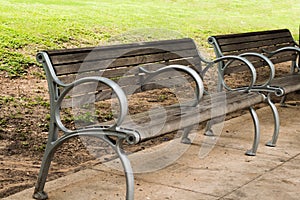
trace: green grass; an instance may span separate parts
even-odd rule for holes
[[[4,70],[15,76],[26,74],[27,67],[35,63],[34,56],[39,50],[57,48],[90,46],[114,41],[121,42],[126,42],[134,40],[160,39],[180,37],[192,37],[201,45],[207,47],[206,38],[211,35],[282,28],[289,28],[297,42],[299,38],[298,28],[299,22],[300,4],[298,0],[254,0],[250,1],[232,0],[156,0],[149,1],[141,0],[103,0],[99,1],[67,0],[0,0],[0,70]]]

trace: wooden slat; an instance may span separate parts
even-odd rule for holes
[[[167,133],[174,131],[193,125],[201,123],[214,118],[219,117],[232,112],[246,108],[250,106],[255,105],[264,101],[264,97],[258,93],[246,93],[235,91],[230,92],[226,92],[217,93],[210,95],[206,95],[201,101],[199,107],[186,107],[174,106],[174,105],[161,108],[151,109],[151,118],[149,118],[149,112],[144,112],[131,115],[122,124],[122,128],[128,128],[133,129],[138,131],[143,141],[166,134]],[[213,110],[217,110],[222,108],[223,112],[212,112]]]
[[[123,127],[134,128],[139,131],[142,138],[142,141],[150,139],[157,136],[199,123],[204,122],[213,118],[219,117],[227,113],[234,112],[241,109],[247,108],[252,105],[263,102],[263,96],[257,93],[252,93],[230,92],[232,95],[228,94],[224,94],[212,96],[212,98],[218,98],[214,100],[215,104],[211,103],[211,96],[206,96],[204,101],[201,101],[199,108],[189,107],[184,108],[180,107],[168,107],[163,110],[158,109],[151,113],[151,123],[149,123],[149,118],[148,113],[141,113],[130,117],[135,120],[133,124],[131,121],[124,122]],[[220,112],[212,112],[213,109],[221,109],[224,108],[224,113]],[[153,132],[157,127],[161,127],[160,132]],[[162,120],[166,116],[166,120]],[[224,98],[226,99],[224,103]]]
[[[47,51],[51,58],[53,65],[56,65],[61,63],[80,62],[87,60],[85,59],[92,60],[100,60],[113,59],[121,57],[132,57],[142,55],[146,55],[151,52],[158,53],[166,51],[184,50],[193,49],[194,44],[192,40],[188,38],[184,39],[150,42],[140,43],[126,44],[106,46],[93,47],[89,48],[78,48],[63,50]],[[151,50],[155,48],[155,51]]]
[[[270,59],[275,66],[276,68],[276,64],[285,62],[295,60],[297,55],[293,50],[293,52],[289,51],[284,51],[270,58]],[[230,74],[236,72],[240,72],[248,70],[248,67],[244,64],[240,62],[233,62],[230,66],[225,72],[225,74]],[[267,63],[257,57],[249,56],[245,57],[250,61],[255,68],[258,68],[262,67],[267,66]],[[246,52],[238,52],[234,55],[237,55]],[[249,52],[253,52],[255,51],[251,51]]]
[[[96,71],[86,71],[78,73],[69,74],[65,74],[58,76],[61,81],[65,83],[70,83],[81,78],[91,76],[100,76],[108,78],[115,80],[115,77],[119,78],[119,77],[135,75],[139,73],[139,70],[137,66],[124,66],[126,67],[113,68],[109,68],[104,70]],[[187,58],[171,60],[167,61],[163,61],[160,63],[147,63],[141,66],[150,71],[154,71],[162,67],[163,66],[175,64],[183,65],[193,67],[191,68],[196,68],[200,69],[199,63],[200,63],[199,57],[187,57]]]
[[[69,107],[87,104],[103,100],[110,99],[112,95],[112,90],[103,84],[99,85],[87,84],[83,84],[85,85],[78,86],[73,90],[69,92],[68,98],[64,99],[63,106],[61,107]],[[118,84],[123,90],[126,95],[131,95],[135,93],[144,92],[150,90],[169,87],[182,86],[193,81],[189,77],[183,76],[178,76],[178,74],[174,74],[177,76],[172,76],[172,74],[169,75],[164,77],[162,77],[158,80],[148,81],[143,87],[139,84],[138,79],[134,80],[134,77],[131,79],[135,81],[130,82],[130,79],[124,80],[117,82]]]
[[[222,52],[227,52],[243,50],[256,49],[256,48],[260,50],[266,48],[267,48],[270,46],[279,46],[281,43],[283,47],[284,46],[293,46],[292,43],[293,40],[290,38],[274,38],[276,39],[268,40],[255,41],[249,42],[245,42],[243,41],[239,43],[236,43],[228,45],[221,45],[221,48]]]
[[[135,65],[140,65],[150,63],[154,63],[171,60],[195,57],[197,56],[197,52],[194,48],[194,50],[184,50],[169,52],[165,52],[152,54],[135,56],[129,57],[124,57],[108,60],[103,60],[87,61],[83,63],[76,63],[78,62],[59,65],[55,65],[54,67],[58,76],[62,75],[75,73],[89,71],[96,71],[106,69],[122,67],[130,66]]]
[[[49,50],[47,51],[49,55],[53,56],[56,55],[70,53],[75,53],[87,51],[90,51],[96,48],[99,49],[103,50],[107,49],[109,50],[113,48],[116,49],[125,49],[134,48],[137,46],[142,46],[146,47],[153,46],[158,46],[162,45],[186,43],[193,43],[193,40],[190,38],[184,38],[182,39],[177,39],[165,40],[146,42],[142,42],[126,44],[119,44],[103,46],[91,47],[77,48],[67,49]]]
[[[266,40],[279,38],[284,37],[292,37],[290,31],[287,29],[281,29],[277,30],[263,31],[251,32],[243,33],[231,34],[212,36],[216,39],[217,39],[219,45],[221,46],[230,44],[234,44],[244,42],[261,41]]]
[[[153,80],[149,82],[154,82],[162,84],[163,83],[171,83],[172,81],[175,83],[180,83],[180,80],[189,80],[189,76],[188,78],[186,74],[183,74],[174,70],[175,71],[170,71],[166,73],[163,73],[153,78]],[[99,84],[96,82],[89,82],[91,83],[80,84],[82,85],[78,85],[69,93],[74,93],[74,91],[76,91],[76,95],[85,94],[92,92],[105,90],[109,87],[103,84]],[[127,76],[123,76],[118,79],[113,80],[120,86],[120,87],[141,85],[141,80],[144,80],[148,75],[143,73],[139,73],[141,74]]]
[[[271,60],[273,64],[277,64],[285,62],[294,60],[296,57],[297,56],[290,57],[292,56],[284,56],[278,57],[280,56],[275,56],[277,57],[273,57],[269,59]],[[275,66],[276,68],[276,65]]]
[[[238,55],[244,53],[252,52],[261,53],[266,55],[268,55],[264,52],[267,51],[271,52],[279,49],[285,47],[287,47],[287,44],[279,44],[275,46],[265,46],[258,48],[251,48],[239,50],[234,50],[227,52],[223,52],[223,55]],[[277,55],[281,56],[279,55],[289,54],[294,56],[297,53],[294,51],[285,51],[278,54]],[[288,46],[292,47],[289,45],[288,45]]]
[[[288,75],[283,77],[275,78],[271,85],[278,86],[282,87],[285,91],[287,93],[295,92],[296,91],[300,90],[300,74],[294,74],[292,75]]]

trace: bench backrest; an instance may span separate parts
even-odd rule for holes
[[[143,79],[145,75],[137,66],[141,66],[150,71],[155,70],[163,66],[174,64],[179,64],[194,67],[198,70],[200,69],[201,60],[199,58],[197,48],[193,40],[188,38],[183,39],[179,39],[159,41],[117,45],[103,46],[87,48],[80,48],[56,50],[46,52],[51,61],[51,66],[45,66],[53,69],[58,79],[64,83],[71,83],[77,79],[87,76],[96,75],[112,79],[120,85],[126,93],[133,93],[130,89],[133,85],[138,85]],[[134,93],[140,92],[149,89],[153,89],[151,83],[144,87],[135,89]],[[94,91],[87,91],[89,87],[85,86],[84,91],[86,92],[82,96]],[[103,94],[106,88],[98,88],[97,91],[101,90]],[[91,90],[95,90],[95,88],[91,86]],[[168,79],[168,77],[164,77],[164,79]],[[110,98],[108,94],[106,98]]]
[[[280,29],[278,30],[274,30],[254,32],[221,35],[213,36],[209,37],[208,42],[214,45],[214,50],[218,58],[224,55],[237,55],[248,52],[265,53],[265,51],[273,51],[280,48],[285,47],[293,47],[297,46],[297,45],[288,29]],[[269,59],[274,63],[272,64],[276,64],[288,61],[295,61],[297,56],[295,52],[290,51],[286,51],[275,55]],[[265,66],[265,63],[260,61],[255,58],[249,58],[249,59],[255,67],[260,67]],[[231,74],[231,71],[226,72]]]

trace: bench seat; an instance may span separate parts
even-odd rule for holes
[[[300,74],[288,74],[288,75],[281,77],[275,78],[271,83],[272,86],[276,86],[281,88],[283,89],[285,94],[287,94],[298,91],[300,90]]]
[[[221,117],[233,112],[249,108],[250,107],[264,102],[265,98],[262,94],[256,92],[252,92],[246,93],[238,91],[228,91],[226,92],[222,92],[203,96],[199,104],[196,108],[191,106],[182,106],[174,105],[158,109],[156,109],[150,113],[152,119],[150,124],[149,121],[149,113],[141,113],[129,116],[131,117],[130,121],[125,119],[121,126],[128,129],[133,129],[139,134],[141,139],[139,142],[141,142],[152,138],[157,137],[157,132],[153,132],[153,130],[157,130],[157,127],[161,127],[163,129],[159,132],[167,133],[178,130],[204,122],[208,121],[215,118]],[[220,112],[212,112],[212,110],[217,110]],[[254,144],[259,141],[254,140]]]

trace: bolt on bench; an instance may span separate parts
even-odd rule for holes
[[[228,55],[238,55],[246,57],[253,65],[257,69],[261,69],[266,70],[270,77],[262,83],[256,83],[251,90],[259,89],[262,93],[264,91],[277,90],[277,96],[283,96],[281,103],[282,105],[286,99],[286,94],[300,90],[299,56],[300,52],[299,45],[294,40],[289,30],[287,29],[280,29],[278,30],[273,30],[243,33],[219,35],[209,37],[207,42],[214,46],[213,47],[217,58],[218,58]],[[272,140],[265,145],[275,147],[279,132],[279,117],[275,107],[273,111],[275,119],[275,129]],[[225,73],[227,75],[245,70],[243,66],[230,63],[220,63],[221,67],[226,65],[231,65]],[[286,74],[281,74],[275,70],[275,66],[289,61],[291,62],[290,71],[292,73]],[[267,95],[268,101],[271,101],[270,95]]]
[[[56,149],[69,139],[78,136],[88,136],[97,138],[105,142],[113,148],[122,162],[126,178],[126,199],[134,200],[134,178],[130,162],[122,147],[126,143],[133,145],[140,143],[151,138],[157,137],[173,131],[182,130],[182,143],[191,143],[188,134],[193,126],[241,109],[249,109],[252,115],[255,130],[252,148],[247,151],[247,155],[255,155],[258,146],[260,133],[258,118],[252,106],[263,102],[267,99],[262,93],[250,91],[256,80],[255,69],[249,61],[239,56],[225,56],[212,61],[207,61],[201,57],[193,40],[186,37],[186,39],[179,39],[116,45],[85,48],[79,48],[44,51],[37,54],[37,61],[42,64],[47,78],[50,97],[50,122],[48,140],[33,197],[37,199],[48,199],[47,193],[43,192],[50,165]],[[227,91],[210,94],[204,89],[204,85],[200,76],[203,76],[218,63],[224,61],[233,61],[243,63],[249,70],[251,74],[249,85],[243,88],[231,89],[227,87]],[[130,114],[130,108],[128,104],[132,95],[156,90],[158,96],[166,88],[173,89],[175,96],[184,97],[171,105],[160,106],[156,109],[135,114]],[[114,109],[111,119],[102,121],[98,119],[85,121],[87,116],[99,114],[97,104],[108,100]],[[71,109],[75,116],[73,127],[68,127],[63,123],[61,111],[65,108]],[[218,69],[222,72],[227,67]]]

